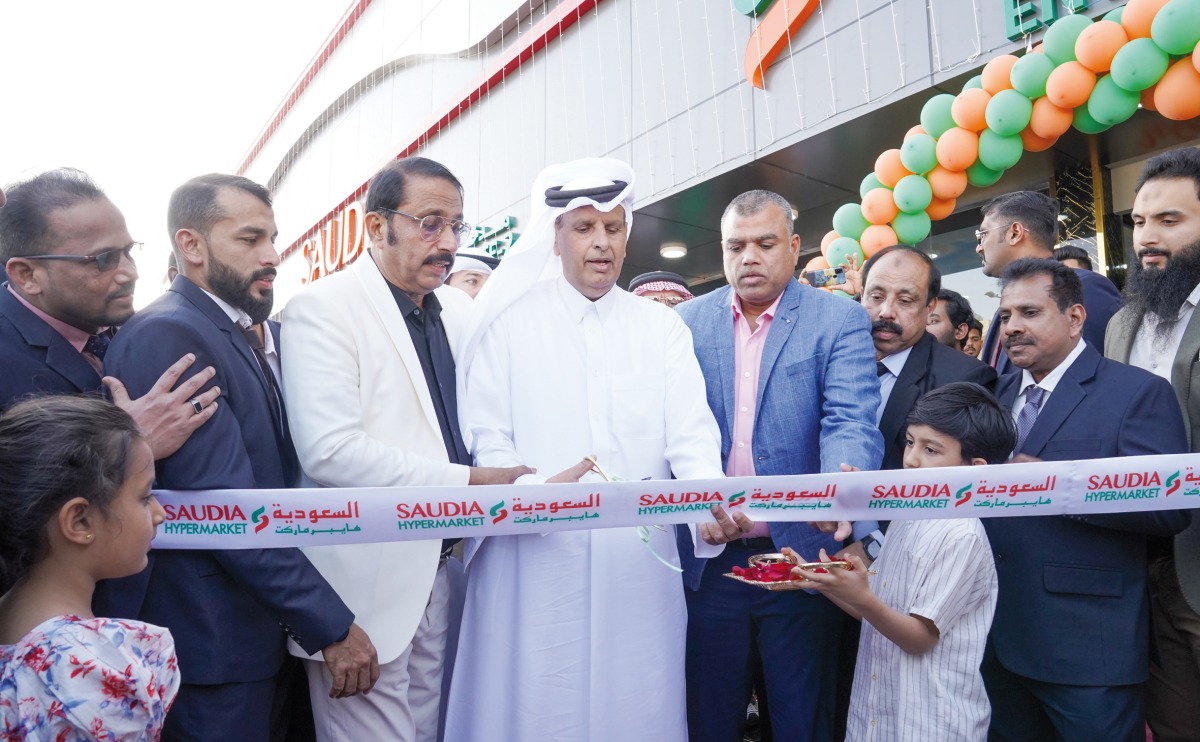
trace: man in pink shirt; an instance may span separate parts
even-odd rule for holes
[[[723,463],[729,476],[779,475],[839,471],[843,463],[863,469],[878,469],[884,445],[874,419],[880,396],[868,315],[857,303],[799,284],[794,277],[801,239],[793,233],[791,207],[782,196],[766,191],[750,191],[736,198],[726,209],[721,222],[723,266],[730,285],[678,307],[690,330],[706,383],[707,400],[721,430]],[[719,557],[694,560],[689,536],[679,532],[689,615],[687,650],[688,718],[690,739],[720,742],[741,739],[754,664],[761,658],[772,733],[777,740],[833,740],[837,648],[842,625],[835,605],[803,591],[769,592],[721,577],[750,556],[789,546],[806,555],[840,547],[832,538],[803,523],[758,524],[744,539],[730,542]]]

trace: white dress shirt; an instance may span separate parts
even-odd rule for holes
[[[1184,334],[1196,307],[1200,300],[1200,284],[1198,284],[1185,300],[1179,311],[1178,320],[1167,337],[1160,339],[1155,335],[1159,321],[1157,317],[1148,313],[1144,315],[1130,351],[1129,364],[1143,369],[1172,382],[1172,367]]]
[[[1012,411],[1014,423],[1026,402],[1026,391],[1028,387],[1035,384],[1043,390],[1043,395],[1038,412],[1044,410],[1054,390],[1066,371],[1082,353],[1087,344],[1081,336],[1077,344],[1064,360],[1043,378],[1040,382],[1036,382],[1028,370],[1023,370],[1018,394],[1014,402]]]

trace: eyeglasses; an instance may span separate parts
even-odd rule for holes
[[[984,230],[976,229],[975,232],[977,243],[981,243],[984,235],[989,232],[998,229],[1006,229],[1014,225],[1019,225],[1019,222],[1013,222],[1008,224],[994,227]]]
[[[98,271],[102,273],[114,270],[119,266],[122,257],[127,258],[131,263],[135,263],[134,253],[140,251],[144,243],[135,242],[124,248],[111,248],[92,255],[69,255],[63,254],[19,256],[20,258],[28,260],[62,260],[83,263],[94,263]]]
[[[445,227],[449,226],[459,244],[463,243],[466,237],[472,230],[472,225],[462,220],[450,219],[437,215],[430,215],[419,217],[396,210],[383,207],[379,207],[380,211],[385,211],[412,219],[418,222],[423,240],[431,242],[437,239]]]

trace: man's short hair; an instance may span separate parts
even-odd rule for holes
[[[50,222],[50,215],[57,210],[70,208],[81,202],[108,199],[103,191],[82,171],[72,168],[60,168],[45,172],[26,180],[4,187],[8,202],[0,211],[0,267],[13,257],[45,254],[54,248],[55,237]]]
[[[227,216],[216,200],[221,188],[232,188],[252,195],[269,207],[272,205],[270,193],[265,187],[242,176],[214,173],[193,178],[177,188],[171,195],[168,208],[168,225],[170,244],[175,246],[175,234],[181,229],[191,229],[207,237],[215,223]]]
[[[1050,252],[1057,241],[1059,206],[1057,201],[1042,193],[1034,191],[1018,191],[998,196],[985,204],[981,211],[983,217],[994,216],[1001,226],[1014,222],[1020,222],[1035,243]]]
[[[968,324],[972,314],[972,309],[967,299],[957,292],[943,287],[937,295],[938,300],[946,302],[948,319],[955,329],[964,324]]]
[[[374,175],[368,187],[366,202],[366,211],[378,213],[380,209],[394,209],[405,201],[405,184],[410,177],[444,179],[456,188],[461,200],[464,194],[463,186],[447,167],[431,159],[420,157],[409,157],[390,162]]]
[[[1135,185],[1135,193],[1139,191],[1147,181],[1158,179],[1188,178],[1192,180],[1197,190],[1197,197],[1200,198],[1200,149],[1193,147],[1184,147],[1163,153],[1152,158],[1147,161]]]
[[[1017,281],[1043,275],[1050,276],[1052,284],[1049,292],[1060,312],[1065,312],[1070,306],[1083,303],[1083,289],[1081,280],[1072,269],[1053,259],[1024,258],[1013,261],[1005,268],[1000,278],[1001,292],[1010,284]]]
[[[769,205],[775,205],[783,211],[787,228],[786,237],[790,240],[793,233],[793,214],[791,205],[786,199],[777,193],[765,190],[752,190],[743,193],[733,199],[728,205],[722,215],[721,222],[731,213],[735,213],[740,216],[751,216],[757,214]]]
[[[983,330],[983,325],[981,320],[977,316],[972,315],[968,322],[969,328],[968,332],[971,330],[976,330],[982,334]]]
[[[901,252],[913,255],[922,261],[927,267],[929,281],[927,291],[926,304],[933,301],[942,292],[940,271],[928,255],[916,247],[901,244],[882,248],[863,264],[861,274],[864,291],[866,286],[869,273],[873,266],[879,262],[883,257],[894,252]]]
[[[982,458],[989,464],[1001,464],[1007,461],[1015,445],[1016,434],[1011,412],[1003,408],[992,394],[980,385],[969,382],[953,382],[929,391],[917,400],[906,419],[907,426],[924,425],[959,442],[964,460]]]
[[[1054,259],[1060,262],[1068,260],[1076,260],[1080,265],[1088,270],[1093,270],[1093,265],[1090,255],[1087,250],[1079,246],[1072,244],[1064,244],[1054,249]]]

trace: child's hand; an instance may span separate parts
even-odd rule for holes
[[[854,569],[846,569],[834,567],[822,572],[796,567],[792,569],[792,575],[806,581],[810,587],[853,606],[861,603],[863,597],[870,595],[867,567],[859,557],[851,555],[847,558]],[[820,562],[832,561],[824,549],[820,549]]]

